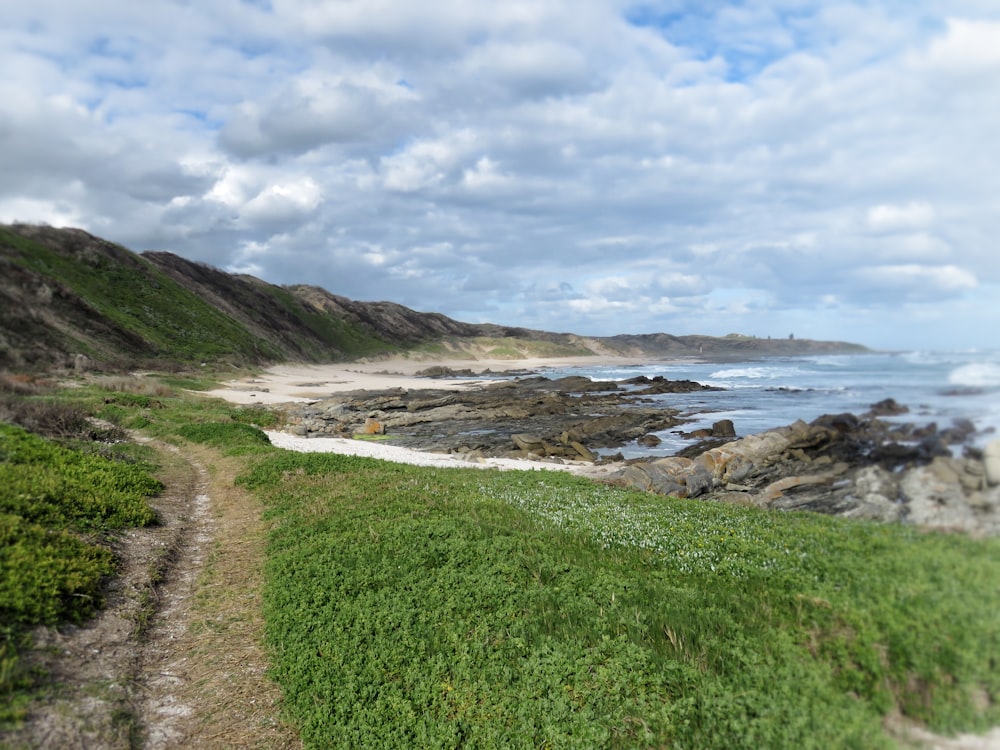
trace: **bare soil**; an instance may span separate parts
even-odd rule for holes
[[[280,691],[267,677],[260,597],[265,532],[258,503],[233,485],[235,467],[206,449],[179,449],[157,444],[165,491],[152,501],[161,522],[153,528],[126,530],[113,543],[121,564],[120,575],[108,583],[106,608],[84,627],[38,628],[30,660],[47,678],[22,727],[0,735],[0,748],[83,748],[90,750],[130,748],[296,748],[301,746],[294,731],[281,721]]]

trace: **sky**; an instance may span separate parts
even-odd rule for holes
[[[845,340],[888,349],[1000,348],[1000,3],[995,0],[499,0],[46,0],[0,0],[0,220],[79,227],[135,250],[162,250],[278,284],[309,283],[356,300],[386,300],[464,320],[591,335],[656,332]]]

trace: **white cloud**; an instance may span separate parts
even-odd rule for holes
[[[930,66],[954,72],[977,72],[986,71],[996,73],[1000,72],[1000,21],[979,20],[952,18],[947,20],[947,32],[932,42],[927,53],[927,61]]]
[[[473,190],[480,190],[499,187],[509,184],[510,178],[501,173],[498,163],[488,157],[484,156],[478,160],[473,168],[464,170],[462,180],[463,184]]]
[[[491,80],[510,90],[513,95],[532,97],[556,96],[588,89],[592,86],[595,76],[581,50],[566,44],[543,40],[528,42],[505,43],[489,42],[476,48],[462,61],[463,74],[481,80]]]
[[[78,224],[140,249],[168,249],[224,267],[247,269],[279,284],[306,281],[358,299],[388,299],[469,319],[593,333],[660,330],[682,333],[785,328],[806,317],[838,338],[865,340],[928,319],[953,321],[965,331],[984,330],[961,322],[1000,314],[987,291],[1000,282],[1000,212],[999,139],[1000,7],[982,0],[875,3],[868,0],[688,3],[637,6],[617,0],[411,3],[400,0],[273,0],[269,3],[211,0],[199,3],[36,0],[6,8],[0,52],[0,218]]]
[[[319,185],[309,177],[300,180],[270,185],[245,204],[242,214],[251,222],[263,221],[267,222],[284,221],[300,218],[314,211],[319,205],[322,197]]]
[[[868,225],[877,230],[919,228],[931,224],[935,217],[934,210],[930,204],[925,202],[912,202],[902,205],[896,205],[882,204],[871,207],[867,212]]]
[[[436,185],[443,184],[475,144],[475,136],[469,131],[453,132],[450,137],[422,140],[412,143],[398,153],[382,157],[381,166],[385,187],[392,191],[411,192]]]
[[[889,292],[895,289],[906,289],[924,296],[942,293],[950,293],[977,288],[978,284],[976,276],[970,272],[953,265],[933,266],[914,264],[878,266],[858,269],[857,275],[863,282],[877,286]]]

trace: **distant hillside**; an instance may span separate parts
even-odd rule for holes
[[[357,302],[313,286],[277,286],[250,276],[232,274],[164,252],[136,253],[80,230],[28,225],[0,226],[0,369],[45,369],[68,366],[81,355],[94,365],[109,370],[199,363],[261,365],[283,361],[330,362],[407,352],[412,356],[490,357],[507,358],[601,354],[726,357],[864,350],[858,346],[844,343],[758,339],[734,336],[721,338],[659,334],[591,338],[489,324],[466,324],[437,313],[417,312],[392,302]]]

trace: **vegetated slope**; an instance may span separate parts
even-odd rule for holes
[[[0,368],[43,368],[67,364],[80,353],[107,369],[207,361],[237,365],[295,361],[321,362],[340,361],[450,340],[447,349],[480,355],[496,349],[495,339],[520,337],[526,341],[558,342],[564,335],[489,325],[464,324],[437,313],[421,313],[390,302],[357,302],[311,286],[280,287],[246,275],[236,275],[165,252],[147,252],[140,255],[81,230],[28,225],[0,226],[0,297]],[[588,348],[556,345],[556,354],[590,354]],[[505,352],[511,356],[539,353],[536,348],[520,346]]]
[[[233,275],[207,265],[190,261],[167,252],[147,252],[142,255],[165,274],[215,308],[236,321],[253,335],[278,351],[282,360],[327,361],[384,352],[392,349],[391,338],[375,327],[365,326],[339,315],[331,315],[300,299],[287,288],[273,285],[249,275]]]
[[[391,302],[357,302],[311,285],[277,286],[250,276],[236,275],[165,252],[135,253],[81,230],[18,224],[0,228],[0,368],[42,369],[65,366],[81,353],[107,370],[180,363],[259,365],[283,361],[328,362],[416,349],[425,356],[516,358],[544,356],[617,355],[638,357],[699,356],[736,359],[756,356],[862,351],[863,347],[851,344],[790,339],[775,340],[735,335],[719,338],[703,336],[674,336],[663,333],[596,338],[497,325],[462,323],[439,313],[418,312]]]
[[[102,362],[164,360],[191,362],[208,360],[241,363],[261,363],[282,358],[282,352],[158,270],[153,264],[130,251],[79,230],[18,225],[0,229],[0,258],[4,272],[0,279],[0,300],[4,304],[0,337],[0,367],[60,364],[77,353]]]
[[[440,351],[486,357],[492,354],[501,357],[594,355],[593,349],[581,343],[582,339],[571,334],[549,332],[487,323],[473,324],[457,321],[439,313],[416,312],[399,304],[390,302],[359,302],[329,292],[322,288],[306,285],[293,285],[288,288],[302,302],[329,315],[351,322],[400,347],[409,348],[435,343],[440,345]]]
[[[646,334],[624,334],[597,339],[587,339],[586,343],[603,352],[627,356],[658,357],[702,357],[716,359],[741,360],[767,356],[794,356],[824,354],[862,353],[868,350],[864,346],[846,342],[788,338],[766,338],[737,334],[732,334],[722,337],[699,335],[676,336],[664,333]]]
[[[79,353],[109,369],[149,364],[210,362],[243,365],[265,364],[280,361],[336,361],[395,349],[378,332],[324,312],[298,300],[289,290],[246,276],[234,275],[166,253],[138,254],[77,229],[17,225],[0,228],[0,367],[41,368],[65,365]]]

